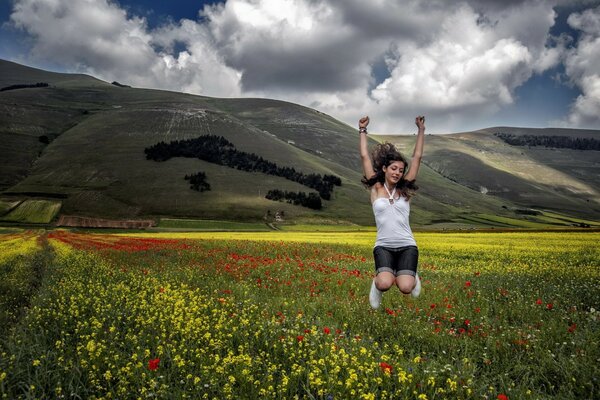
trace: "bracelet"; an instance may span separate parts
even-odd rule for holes
[[[362,133],[368,134],[366,127],[363,127],[359,128],[359,134]]]

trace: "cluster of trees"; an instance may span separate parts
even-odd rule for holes
[[[199,192],[208,191],[211,189],[210,184],[206,180],[206,174],[203,172],[198,172],[198,173],[187,176],[186,174],[185,179],[190,181],[190,188]]]
[[[495,133],[494,135],[511,145],[522,146],[542,146],[554,148],[564,148],[582,150],[600,150],[600,140],[592,138],[574,138],[566,136],[522,135],[517,135],[505,133]]]
[[[309,193],[308,195],[304,192],[292,192],[276,189],[274,190],[270,190],[265,197],[267,199],[277,201],[287,201],[287,202],[295,205],[299,205],[313,209],[318,210],[322,209],[322,204],[320,196],[314,192]]]
[[[33,84],[17,84],[8,86],[1,88],[0,87],[0,91],[4,91],[11,90],[27,88],[33,88],[48,87],[49,85],[48,83],[40,82],[39,83]]]
[[[122,84],[116,81],[114,81],[110,84],[120,87],[125,88],[131,88],[131,86],[129,85]]]
[[[341,186],[341,178],[331,175],[305,174],[296,170],[292,167],[280,167],[275,163],[264,159],[256,154],[238,151],[233,144],[223,137],[214,135],[204,135],[194,139],[178,140],[167,143],[162,141],[145,149],[146,158],[158,161],[165,161],[173,157],[182,157],[197,158],[209,162],[245,171],[258,172],[282,177],[316,190],[321,198],[329,201],[334,186]]]
[[[44,144],[49,144],[52,140],[52,138],[51,138],[46,135],[43,135],[38,137],[39,141]]]

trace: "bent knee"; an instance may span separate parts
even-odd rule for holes
[[[415,286],[415,282],[414,278],[407,276],[402,276],[397,278],[396,283],[400,291],[405,294],[410,294]]]
[[[376,286],[378,290],[382,291],[386,291],[390,289],[394,284],[393,280],[392,282],[388,282],[376,283]]]
[[[386,291],[390,289],[394,284],[394,279],[387,279],[378,277],[376,280],[375,284],[378,290],[382,291]]]
[[[401,284],[398,286],[400,291],[404,294],[409,294],[412,292],[414,285]]]

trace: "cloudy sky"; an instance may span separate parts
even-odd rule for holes
[[[427,115],[428,133],[446,133],[498,126],[600,128],[600,0],[462,0],[229,0],[222,2],[169,0],[0,0],[0,58],[61,72],[85,72],[107,81],[117,81],[139,87],[158,88],[219,97],[268,97],[299,103],[325,112],[353,126],[361,115],[370,114],[374,133],[413,133],[415,114]]]

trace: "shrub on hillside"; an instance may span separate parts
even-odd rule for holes
[[[158,161],[165,161],[173,157],[181,157],[198,158],[205,161],[249,172],[260,172],[271,175],[279,176],[316,190],[323,199],[329,200],[334,186],[341,186],[341,179],[333,175],[305,174],[296,170],[292,167],[280,167],[276,163],[266,160],[262,157],[252,153],[238,151],[233,144],[223,137],[214,135],[205,135],[194,139],[178,140],[167,143],[162,141],[145,149],[146,158]]]
[[[194,190],[202,192],[211,190],[210,184],[206,180],[206,174],[203,172],[199,172],[191,175],[186,175],[184,179],[190,181],[190,188]]]
[[[520,146],[543,146],[551,148],[564,148],[580,150],[600,150],[600,140],[592,138],[576,138],[565,136],[524,135],[517,135],[505,133],[495,133],[494,135],[511,145]]]
[[[264,198],[275,201],[286,201],[291,204],[304,206],[313,209],[318,210],[322,208],[322,204],[321,199],[318,194],[313,192],[308,194],[308,195],[304,192],[292,192],[275,189],[276,190],[270,190]]]
[[[0,91],[4,91],[11,90],[27,88],[33,88],[48,87],[49,85],[48,83],[40,82],[39,82],[35,84],[17,84],[8,86],[1,88],[0,87]]]

